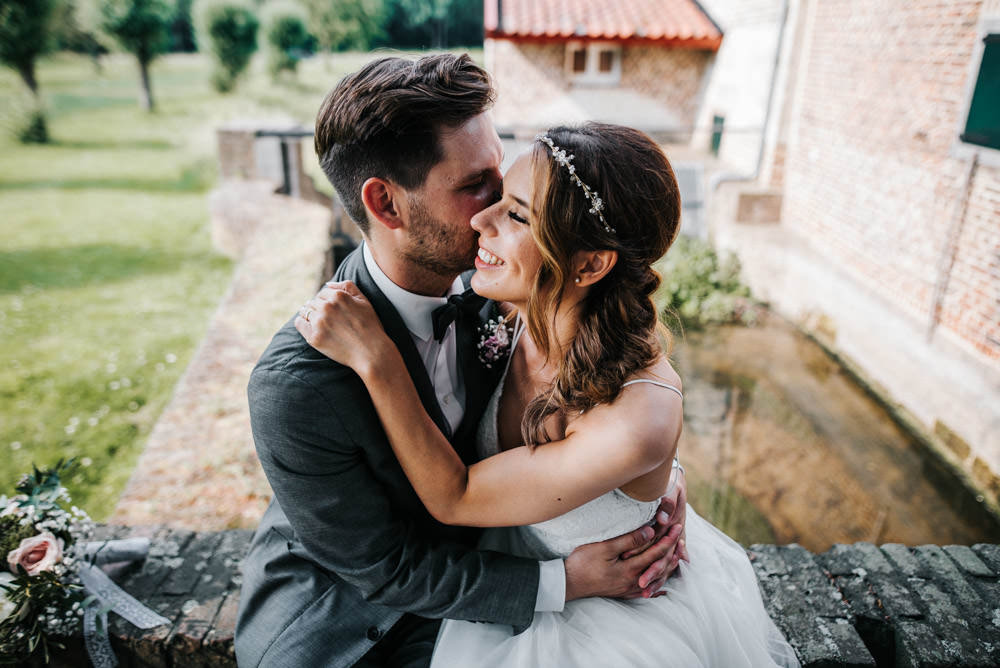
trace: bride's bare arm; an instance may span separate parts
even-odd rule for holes
[[[338,284],[320,293],[321,298],[310,302],[314,311],[297,319],[296,326],[310,344],[333,359],[353,368],[365,382],[397,458],[425,506],[440,522],[470,526],[508,526],[528,524],[552,518],[648,473],[672,458],[681,423],[680,400],[674,394],[644,385],[632,387],[610,406],[597,406],[572,424],[565,439],[534,448],[518,446],[467,468],[425,411],[399,352],[385,334],[370,305],[353,284]]]

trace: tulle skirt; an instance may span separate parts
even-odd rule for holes
[[[689,506],[687,511],[686,532],[691,564],[680,562],[679,571],[664,584],[666,595],[655,598],[624,601],[602,598],[584,599],[568,602],[562,612],[537,612],[529,629],[514,636],[510,626],[449,620],[442,624],[432,658],[432,668],[511,666],[541,668],[591,666],[678,668],[716,667],[723,668],[800,665],[793,651],[765,611],[754,572],[743,548],[695,513]],[[517,529],[501,529],[488,531],[488,546],[520,554]]]

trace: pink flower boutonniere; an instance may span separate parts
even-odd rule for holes
[[[501,362],[510,354],[513,332],[513,327],[509,326],[503,316],[499,316],[489,320],[479,327],[480,339],[477,345],[479,361],[488,369],[492,369],[494,364]]]

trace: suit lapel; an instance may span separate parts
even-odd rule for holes
[[[444,434],[450,434],[450,428],[437,402],[436,395],[426,369],[413,341],[412,337],[396,310],[375,283],[365,265],[360,246],[345,259],[337,273],[337,280],[352,280],[372,304],[387,334],[396,345],[402,356],[408,372],[415,385],[422,404],[434,422]]]
[[[467,464],[472,464],[479,458],[472,445],[483,410],[493,391],[499,376],[495,369],[488,369],[478,359],[479,326],[489,318],[495,316],[496,306],[494,302],[487,302],[479,313],[479,319],[461,318],[456,325],[456,345],[459,367],[463,376],[465,391],[465,413],[453,440],[459,453]],[[467,287],[469,274],[462,277]]]

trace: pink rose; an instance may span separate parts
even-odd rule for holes
[[[44,532],[39,535],[22,540],[18,548],[9,552],[7,558],[11,572],[17,574],[17,565],[22,566],[30,577],[44,571],[49,571],[62,558],[63,540],[56,537],[51,532]]]

